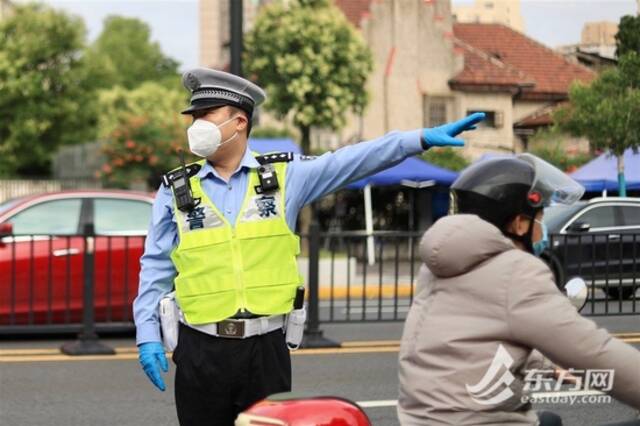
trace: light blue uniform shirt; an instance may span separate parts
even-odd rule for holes
[[[406,158],[422,152],[421,139],[421,130],[406,132],[392,132],[377,139],[348,146],[312,159],[304,159],[297,155],[288,165],[286,174],[285,203],[286,221],[291,230],[295,230],[298,213],[305,205],[350,183],[397,164]],[[138,294],[133,305],[134,317],[137,330],[137,344],[160,341],[158,308],[160,300],[173,289],[176,270],[169,255],[178,243],[178,235],[173,213],[173,198],[171,189],[161,186],[155,198],[150,225],[141,262]],[[203,190],[230,223],[234,224],[247,190],[249,169],[258,168],[258,163],[248,148],[238,168],[227,181],[223,180],[210,163],[206,162],[197,175],[200,179]]]

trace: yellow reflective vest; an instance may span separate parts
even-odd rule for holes
[[[296,257],[299,253],[299,239],[287,225],[285,214],[285,197],[286,161],[273,164],[280,181],[280,189],[264,194],[257,194],[254,187],[260,184],[257,169],[250,169],[246,194],[235,224],[229,223],[224,216],[202,190],[199,177],[195,175],[190,178],[194,199],[200,198],[200,204],[190,212],[183,212],[174,207],[174,212],[180,242],[170,255],[178,273],[175,280],[176,298],[186,320],[191,324],[202,324],[221,321],[230,317],[240,310],[246,310],[254,314],[267,315],[283,314],[292,311],[296,288],[303,282],[297,267]],[[199,162],[202,166],[206,159]]]

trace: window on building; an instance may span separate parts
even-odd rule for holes
[[[467,110],[467,116],[474,113],[481,112],[485,113],[486,117],[484,121],[480,122],[478,125],[479,128],[503,128],[503,116],[502,112],[497,111],[477,110]]]
[[[424,116],[423,120],[426,127],[435,127],[447,123],[447,98],[443,97],[430,97],[424,96]]]

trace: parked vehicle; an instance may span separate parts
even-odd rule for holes
[[[630,198],[608,197],[579,202],[571,206],[557,205],[545,209],[544,221],[551,235],[551,248],[565,268],[564,277],[580,276],[599,287],[612,299],[630,299],[635,293],[640,283],[640,198]]]
[[[153,198],[150,194],[125,191],[92,190],[88,191],[69,191],[22,197],[0,204],[0,325],[54,324],[77,323],[82,319],[84,274],[84,254],[87,249],[94,248],[95,264],[94,270],[96,321],[131,322],[131,304],[137,292],[139,259],[143,252],[144,241],[151,215]],[[96,239],[86,239],[82,235],[87,223],[94,223]]]

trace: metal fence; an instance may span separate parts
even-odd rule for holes
[[[580,277],[584,279],[589,289],[588,303],[581,312],[583,315],[594,316],[640,314],[640,301],[637,291],[640,285],[640,233],[627,233],[619,232],[612,233],[575,233],[554,235],[550,235],[550,243],[553,250],[561,267],[561,281],[565,282],[573,277]]]
[[[89,228],[84,235],[67,235],[49,236],[25,235],[4,237],[0,242],[0,334],[20,334],[30,332],[62,332],[85,331],[88,324],[92,330],[132,330],[132,303],[138,287],[139,259],[143,252],[144,237],[124,236],[96,236]]]
[[[82,332],[84,336],[94,336],[97,331],[132,330],[132,303],[137,293],[140,257],[144,248],[144,236],[95,236],[90,225],[83,235],[37,236],[8,236],[0,240],[0,334],[20,334],[34,332]],[[300,262],[309,290],[309,334],[320,333],[321,323],[401,321],[405,319],[415,294],[421,262],[418,247],[423,233],[407,232],[375,232],[372,236],[361,232],[321,232],[314,224],[309,235],[309,258]],[[640,281],[640,234],[587,234],[551,235],[551,244],[555,255],[555,272],[562,283],[576,275],[582,277],[589,286],[589,301],[582,313],[590,316],[640,314],[637,292]]]
[[[309,263],[317,265],[317,276],[310,275],[308,281],[310,289],[317,285],[319,298],[318,304],[319,320],[323,322],[342,323],[340,322],[397,321],[404,319],[412,302],[421,261],[418,252],[418,246],[422,233],[416,232],[392,232],[380,231],[368,236],[365,232],[314,233],[312,228],[309,249]]]
[[[30,180],[20,179],[0,179],[0,203],[13,198],[30,195],[41,194],[58,191],[72,189],[97,189],[102,188],[102,183],[95,179],[80,179],[71,178],[67,179],[34,179]]]

